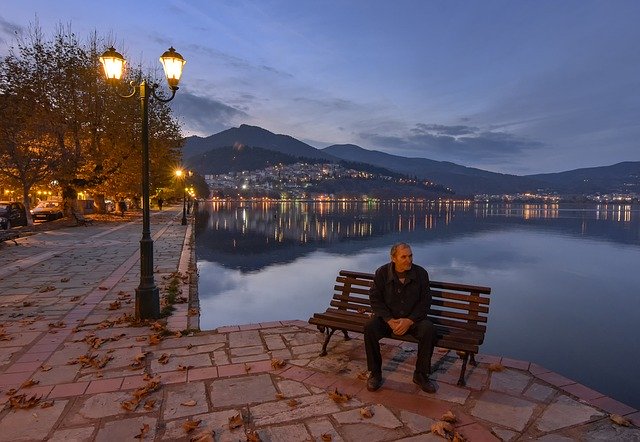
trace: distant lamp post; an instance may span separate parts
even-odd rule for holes
[[[184,188],[186,180],[186,174],[183,179],[184,172],[182,171],[184,170],[178,169],[175,173],[178,178],[183,180],[181,184],[183,189],[183,209],[182,216],[181,225],[187,225],[186,210],[186,204],[185,193]]]
[[[124,98],[134,97],[138,91],[140,99],[142,115],[142,186],[143,226],[142,237],[140,241],[140,286],[136,289],[135,310],[136,319],[151,319],[160,317],[160,309],[159,290],[155,284],[153,272],[153,241],[150,234],[149,180],[149,118],[148,107],[150,95],[160,102],[170,102],[175,96],[185,62],[183,57],[172,47],[160,57],[171,94],[168,99],[163,99],[156,94],[157,84],[153,83],[149,84],[143,79],[137,86],[134,82],[130,82],[131,88],[130,93],[120,96]],[[100,56],[107,83],[114,86],[118,85],[123,78],[126,61],[123,56],[111,47]]]
[[[175,170],[175,174],[178,179],[182,179],[183,197],[183,211],[182,216],[181,225],[187,225],[187,221],[186,194],[186,182],[187,176],[191,177],[194,173],[191,171],[184,171],[180,169]]]

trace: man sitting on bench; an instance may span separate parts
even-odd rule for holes
[[[390,252],[391,262],[382,266],[376,270],[373,284],[370,290],[370,300],[374,315],[365,325],[364,336],[367,364],[370,376],[367,382],[367,390],[372,391],[378,390],[382,384],[382,361],[379,340],[392,334],[400,335],[409,334],[418,340],[418,352],[413,380],[424,392],[433,393],[437,390],[429,378],[431,362],[436,334],[435,325],[426,317],[431,301],[428,272],[422,267],[414,264],[411,247],[405,243],[399,243],[392,246]]]

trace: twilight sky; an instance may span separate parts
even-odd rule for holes
[[[132,63],[159,69],[157,58],[171,45],[187,59],[180,90],[172,105],[180,119],[185,134],[206,136],[243,123],[260,126],[273,132],[287,134],[320,148],[333,144],[348,143],[403,156],[442,160],[498,172],[521,174],[552,172],[640,160],[640,1],[546,0],[531,1],[489,0],[322,0],[310,1],[288,0],[151,0],[98,2],[83,0],[5,0],[0,11],[0,57],[14,42],[15,33],[24,33],[36,20],[49,38],[60,24],[67,25],[84,40],[94,31],[107,38]]]

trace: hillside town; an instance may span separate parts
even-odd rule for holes
[[[315,188],[318,184],[331,180],[377,180],[402,185],[427,187],[435,187],[432,182],[404,176],[392,176],[350,168],[334,163],[314,163],[298,162],[293,164],[279,164],[262,169],[250,171],[230,172],[213,175],[208,174],[204,175],[205,180],[211,191],[212,196],[226,197],[241,196],[270,196],[290,198],[330,196]]]

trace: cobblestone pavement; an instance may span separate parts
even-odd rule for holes
[[[193,441],[310,441],[416,441],[445,440],[430,430],[453,431],[470,441],[519,440],[563,441],[578,440],[640,441],[640,412],[538,365],[501,357],[479,355],[477,367],[468,367],[466,387],[455,385],[461,364],[454,352],[435,351],[434,360],[436,394],[424,394],[411,381],[417,348],[409,343],[384,342],[384,386],[374,394],[366,390],[363,375],[366,365],[361,336],[347,341],[334,336],[327,357],[318,357],[323,336],[303,318],[220,328],[214,331],[197,332],[197,308],[192,269],[191,225],[181,226],[178,206],[167,210],[152,213],[156,283],[161,289],[161,297],[173,296],[173,311],[167,319],[140,325],[133,320],[135,289],[139,282],[139,258],[140,220],[120,223],[97,222],[87,227],[74,227],[41,233],[0,245],[0,395],[0,441],[124,441],[128,440]],[[619,415],[631,423],[628,427],[615,423],[609,415]],[[441,418],[453,414],[456,420],[447,429]]]

